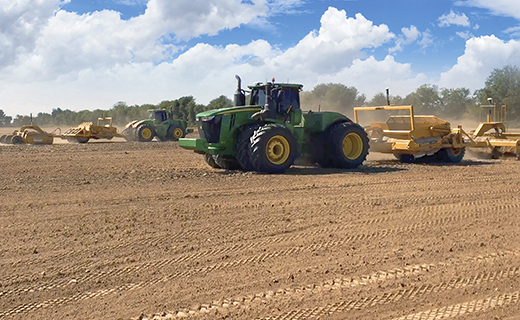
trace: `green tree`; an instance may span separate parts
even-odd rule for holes
[[[386,93],[377,93],[371,100],[367,102],[367,106],[382,106],[387,105],[387,100]],[[394,96],[390,95],[390,104],[393,105],[401,105],[403,100],[400,96]]]
[[[462,88],[452,89],[443,88],[440,93],[440,99],[442,103],[443,114],[447,117],[452,117],[456,119],[460,119],[463,115],[467,113],[469,109],[475,104],[475,100],[471,95],[470,90],[466,88]]]
[[[355,87],[348,87],[342,84],[332,83],[327,84],[319,84],[311,92],[303,92],[301,96],[301,103],[303,108],[309,110],[317,110],[318,108],[322,110],[332,110],[351,115],[353,106],[360,106],[364,105],[366,99],[365,95],[359,93]]]
[[[0,109],[0,126],[9,126],[11,124],[12,118],[12,117],[6,115],[3,110]]]
[[[425,114],[434,114],[439,113],[442,109],[442,102],[439,95],[439,91],[437,86],[428,84],[418,87],[415,92],[411,93],[405,97],[403,102],[406,104],[413,105],[414,107],[414,111],[418,114],[422,113]]]
[[[494,69],[485,82],[485,88],[477,92],[478,102],[481,104],[490,104],[487,100],[489,98],[493,99],[493,103],[497,103],[498,106],[507,105],[508,113],[508,119],[520,121],[520,69],[516,66],[508,65],[501,69]]]
[[[221,96],[210,101],[208,105],[204,108],[207,110],[224,108],[231,107],[233,107],[234,106],[233,101],[228,98],[224,95],[221,95]]]

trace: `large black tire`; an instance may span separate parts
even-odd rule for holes
[[[449,148],[451,149],[442,149],[443,151],[443,161],[445,162],[458,163],[463,159],[465,152],[465,148],[455,149],[453,148]]]
[[[493,147],[491,153],[491,159],[499,159],[501,155],[501,153],[498,147]]]
[[[228,170],[236,170],[240,169],[240,166],[236,158],[231,156],[214,155],[213,158],[215,162],[220,168]]]
[[[238,163],[240,167],[243,171],[254,171],[254,168],[251,162],[251,154],[250,150],[251,142],[251,138],[256,130],[259,128],[259,125],[253,125],[243,129],[238,135],[237,138],[236,153],[237,151],[236,158]]]
[[[7,144],[11,144],[12,143],[11,141],[13,137],[13,135],[6,135],[5,139],[5,143]]]
[[[14,144],[22,144],[23,142],[23,137],[18,135],[16,135],[11,138],[11,143]]]
[[[293,164],[298,155],[296,138],[292,134],[289,129],[282,125],[278,124],[268,124],[258,128],[254,133],[251,139],[250,154],[251,164],[255,171],[265,173],[283,173]]]
[[[76,137],[76,142],[82,144],[87,143],[89,140],[89,138],[87,137]]]
[[[399,154],[398,157],[399,161],[403,163],[414,163],[416,160],[417,159],[413,156],[415,155],[407,154]]]
[[[0,138],[0,143],[6,144],[4,143],[6,143],[6,139],[7,135],[2,135]]]
[[[129,142],[135,141],[136,137],[135,129],[131,127],[128,127],[124,129],[121,134],[126,141]]]
[[[343,122],[332,126],[325,132],[324,147],[324,155],[318,162],[321,166],[351,169],[356,168],[364,162],[369,152],[369,140],[367,135],[363,128],[357,124],[352,122]]]
[[[204,154],[204,159],[207,164],[213,168],[215,168],[219,169],[220,167],[215,161],[213,155],[209,154]]]
[[[154,127],[148,124],[144,123],[145,124],[142,124],[137,127],[135,132],[136,136],[136,140],[142,142],[149,142],[155,137],[156,133]]]
[[[185,136],[185,131],[181,126],[175,125],[171,125],[168,129],[167,133],[167,137],[168,139],[173,141],[177,141],[181,138],[184,138]]]

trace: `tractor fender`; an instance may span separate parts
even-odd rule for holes
[[[332,127],[333,126],[340,123],[344,123],[347,122],[352,123],[353,121],[347,117],[342,117],[344,118],[339,118],[333,121],[329,124],[327,126],[325,129],[325,131]]]
[[[150,120],[146,120],[146,119],[144,120],[135,120],[129,123],[125,126],[125,128],[132,127],[132,128],[136,128],[142,124],[145,123],[149,123],[153,126],[152,122]]]

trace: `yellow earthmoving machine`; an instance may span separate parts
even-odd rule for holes
[[[388,106],[364,107],[358,107],[354,108],[354,118],[356,123],[359,123],[358,114],[362,111],[377,111],[381,110],[390,111],[408,111],[407,115],[391,115],[386,122],[376,122],[365,128],[370,138],[370,151],[393,154],[398,159],[402,162],[432,161],[458,163],[463,159],[465,152],[465,148],[471,144],[466,134],[459,125],[457,128],[451,128],[450,123],[433,115],[415,115],[413,106],[396,106],[386,105]]]
[[[33,124],[32,115],[31,116],[31,121],[30,125],[23,125],[19,130],[15,130],[12,134],[8,135],[2,135],[0,138],[0,143],[7,144],[42,144],[47,145],[52,144],[57,131],[59,133],[59,128],[55,129],[51,134],[41,129],[40,127]]]
[[[117,128],[112,125],[112,117],[99,117],[96,126],[91,122],[82,122],[79,126],[69,129],[62,134],[61,138],[73,143],[87,143],[91,139],[106,139],[110,140],[115,137],[123,137],[117,132]]]
[[[473,151],[489,154],[492,159],[497,159],[502,156],[515,156],[520,160],[520,133],[516,133],[508,132],[505,124],[507,120],[507,106],[504,105],[499,108],[496,104],[490,104],[488,105],[481,105],[481,107],[488,110],[486,122],[480,122],[476,129],[470,132],[470,136],[472,144],[470,146]]]

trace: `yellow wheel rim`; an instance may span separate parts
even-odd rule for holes
[[[141,132],[141,137],[146,140],[151,138],[152,136],[152,131],[148,128],[144,128]]]
[[[363,141],[360,135],[359,135],[355,133],[349,133],[344,137],[342,145],[343,151],[344,156],[348,159],[351,160],[355,160],[359,158],[363,152]]]
[[[174,138],[178,139],[183,137],[183,133],[184,133],[182,129],[180,128],[176,128],[173,133]]]
[[[276,135],[271,138],[267,143],[266,151],[267,159],[272,163],[276,165],[280,165],[286,162],[290,156],[291,148],[289,143],[287,139],[280,135]]]

